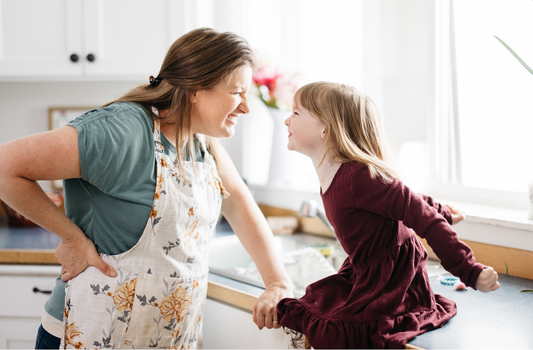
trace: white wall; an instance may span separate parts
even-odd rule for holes
[[[62,107],[77,106],[88,107],[93,106],[98,107],[119,97],[142,82],[0,82],[0,143],[2,143],[35,133],[48,130],[48,108],[56,106]]]
[[[431,2],[424,0],[365,0],[364,5],[365,34],[364,57],[365,62],[364,69],[365,92],[375,99],[383,111],[396,149],[405,141],[426,141],[427,118],[431,112],[428,106],[431,78],[430,64],[432,39],[431,22]],[[0,82],[0,143],[47,130],[47,108],[53,106],[99,106],[118,97],[142,82],[95,82]],[[217,29],[241,31],[244,26],[250,26],[250,17],[239,24],[239,18],[245,14],[238,11],[232,15],[228,10],[232,2],[242,4],[240,0],[214,2],[214,18],[209,20]],[[237,146],[229,150],[234,156],[239,170],[243,170],[243,155],[237,153]],[[241,145],[244,139],[242,135],[237,135],[240,140],[229,141],[229,146]],[[288,5],[279,4],[280,8]],[[331,35],[338,35],[337,31]]]
[[[119,97],[142,82],[114,82],[0,82],[0,144],[36,133],[48,131],[48,107],[98,107]],[[50,189],[47,182],[40,183],[46,191]]]
[[[382,4],[382,18],[383,102],[383,107],[389,128],[394,140],[394,144],[396,148],[402,143],[408,141],[427,141],[427,121],[433,112],[430,103],[433,91],[432,85],[432,52],[433,48],[432,11],[432,2],[425,0],[380,0]]]
[[[428,193],[431,184],[430,169],[430,149],[431,121],[434,116],[434,49],[434,1],[418,0],[379,0],[380,7],[379,12],[381,51],[379,57],[382,61],[380,76],[366,79],[380,85],[382,102],[381,107],[384,112],[386,124],[396,156],[396,169],[404,182],[417,192]],[[367,0],[367,5],[372,0]],[[373,3],[373,7],[379,6]]]

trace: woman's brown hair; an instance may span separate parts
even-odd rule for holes
[[[253,51],[245,39],[233,33],[227,32],[221,33],[209,28],[200,28],[191,31],[177,39],[172,45],[167,53],[157,77],[159,83],[142,85],[132,90],[117,100],[110,103],[121,102],[131,102],[139,104],[151,118],[166,119],[155,115],[152,111],[152,106],[160,110],[168,110],[167,115],[176,118],[177,161],[179,169],[182,174],[181,161],[185,155],[179,150],[184,149],[180,143],[187,135],[189,140],[193,140],[190,128],[191,124],[191,107],[190,96],[199,90],[208,90],[213,88],[222,81],[229,79],[234,71],[245,64],[255,69],[255,59]],[[206,135],[207,146],[213,156],[217,160],[214,140]],[[188,142],[190,157],[194,160],[193,142]]]
[[[332,151],[334,157],[344,163],[354,161],[366,164],[372,177],[379,176],[384,182],[389,182],[398,177],[391,164],[391,153],[381,117],[375,104],[370,98],[351,86],[329,82],[316,82],[301,87],[294,96],[294,104],[300,105],[322,121],[326,126],[326,149]],[[324,154],[323,161],[328,154]]]

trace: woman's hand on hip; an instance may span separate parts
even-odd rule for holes
[[[55,252],[55,255],[62,266],[61,271],[61,280],[65,282],[75,277],[82,272],[89,266],[94,266],[100,270],[101,272],[110,277],[116,277],[116,271],[102,260],[96,250],[94,243],[84,235],[82,234],[73,239],[67,240],[62,239]]]
[[[268,329],[277,329],[282,326],[278,323],[277,309],[276,308],[279,301],[284,298],[293,298],[293,293],[290,287],[283,286],[277,283],[273,283],[267,287],[265,291],[258,299],[253,308],[253,320],[261,331],[265,326]]]

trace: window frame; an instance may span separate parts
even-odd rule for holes
[[[433,112],[428,121],[428,144],[430,152],[430,183],[429,194],[438,198],[444,198],[457,201],[510,208],[521,210],[528,210],[528,192],[516,192],[470,187],[461,184],[460,149],[458,123],[457,92],[455,64],[453,16],[453,0],[441,0],[434,2],[434,42],[433,55],[432,96]]]

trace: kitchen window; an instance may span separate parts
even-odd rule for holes
[[[522,209],[527,207],[528,183],[533,182],[533,77],[494,36],[501,38],[528,64],[533,66],[533,2],[529,0],[502,1],[498,0],[437,1],[435,22],[436,46],[435,54],[436,74],[435,118],[432,129],[434,141],[431,152],[434,192],[446,197],[466,201],[507,206]]]

